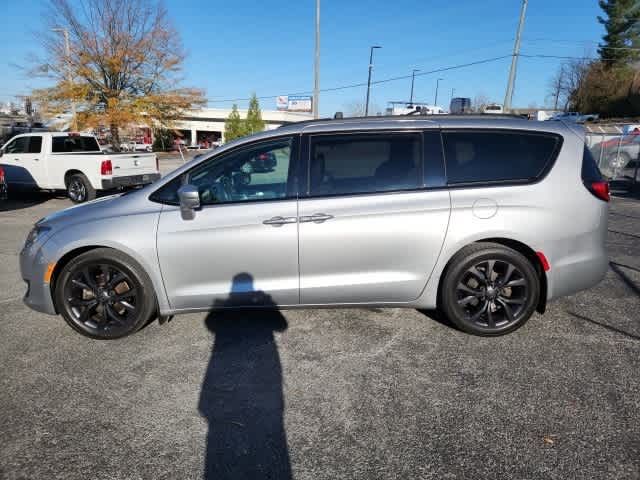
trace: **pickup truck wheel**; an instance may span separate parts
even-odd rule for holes
[[[75,174],[70,176],[67,182],[67,193],[72,202],[77,203],[82,203],[96,198],[96,192],[85,175],[81,174]]]

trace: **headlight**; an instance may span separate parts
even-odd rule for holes
[[[25,242],[24,249],[28,249],[41,235],[51,230],[51,227],[38,225],[35,225],[28,235]]]

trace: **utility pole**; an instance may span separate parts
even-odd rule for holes
[[[506,114],[511,110],[511,106],[513,95],[516,76],[517,64],[520,50],[521,36],[524,25],[526,11],[528,0],[523,0],[521,8],[519,22],[515,40],[507,88],[506,90],[503,110]]]
[[[452,88],[451,90],[450,103],[453,98],[455,90],[455,88]]]
[[[441,80],[445,80],[442,78],[438,78],[437,80],[435,93],[434,106],[437,106],[438,96],[439,83]]]
[[[320,64],[320,0],[316,0],[315,34],[315,51],[314,74],[314,87],[313,110],[313,115],[314,119],[319,119],[319,86]]]
[[[413,104],[414,87],[415,73],[421,71],[418,69],[413,69],[412,72],[412,78],[410,96],[410,102],[409,102],[412,107]]]
[[[65,53],[67,68],[67,79],[71,88],[73,81],[71,63],[71,56],[69,38],[69,33],[67,28],[53,28],[52,31],[63,34],[65,45]],[[71,125],[71,130],[76,130],[76,108],[75,101],[71,99],[71,112],[72,116]]]
[[[365,111],[365,117],[368,116],[368,112],[370,93],[370,89],[371,79],[373,64],[373,53],[374,49],[378,49],[383,48],[380,46],[370,46],[370,56],[368,74],[367,90],[366,94]]]

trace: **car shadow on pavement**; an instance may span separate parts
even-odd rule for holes
[[[637,272],[638,270],[636,268],[614,262],[608,262],[611,269],[629,289],[633,291],[636,295],[640,297],[640,286],[637,285],[635,281],[626,274],[624,272],[620,267],[629,269]]]
[[[444,326],[451,328],[451,329],[459,331],[459,330],[440,310],[436,309],[418,309],[418,311],[430,319],[435,321],[439,323]]]
[[[246,272],[234,276],[228,299],[213,304],[218,310],[210,313],[205,320],[205,325],[215,336],[209,362],[202,386],[199,407],[200,414],[208,420],[208,429],[204,478],[208,480],[250,478],[288,479],[292,476],[284,422],[284,405],[282,368],[274,334],[286,330],[288,325],[283,315],[276,309],[271,297],[260,291],[253,291],[253,278]],[[219,309],[246,303],[247,297],[258,300],[265,309],[223,310]]]
[[[601,327],[605,329],[625,336],[632,339],[636,340],[640,340],[640,336],[636,335],[606,324],[589,318],[585,316],[569,311],[566,312],[573,317]]]
[[[64,197],[64,192],[34,191],[21,191],[9,190],[8,199],[0,201],[0,212],[4,212],[29,208],[48,201],[55,198],[60,198]]]

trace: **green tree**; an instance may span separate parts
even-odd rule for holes
[[[247,134],[251,134],[263,131],[265,130],[265,123],[261,116],[261,112],[258,100],[255,93],[251,97],[249,104],[249,108],[247,113],[246,124],[246,128]]]
[[[246,122],[242,120],[238,111],[237,105],[233,104],[232,110],[225,122],[225,140],[230,141],[247,135]]]
[[[598,22],[605,26],[606,33],[603,37],[603,41],[600,45],[599,53],[606,66],[615,66],[627,64],[640,58],[639,51],[631,48],[640,46],[640,2],[636,0],[599,0],[599,5],[606,17],[598,16]]]

